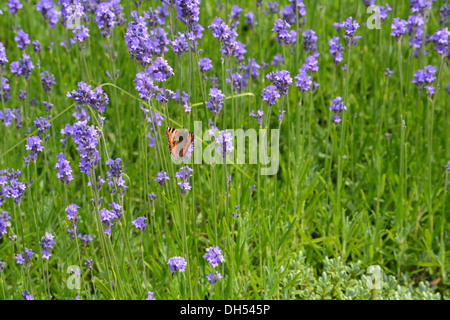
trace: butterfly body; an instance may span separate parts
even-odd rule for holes
[[[194,137],[193,133],[184,129],[178,129],[171,127],[167,127],[165,130],[165,134],[168,140],[170,156],[177,158],[183,158],[187,153],[189,147],[193,141]]]

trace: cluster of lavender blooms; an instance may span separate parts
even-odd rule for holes
[[[214,115],[218,115],[222,108],[224,103],[223,100],[225,96],[220,89],[214,88],[210,88],[209,96],[210,96],[206,104],[207,107]]]
[[[270,81],[277,89],[279,92],[280,96],[285,96],[287,93],[288,88],[289,88],[292,83],[292,79],[288,70],[282,70],[280,71],[272,72],[270,73],[266,76]]]
[[[145,223],[146,217],[138,217],[136,220],[132,221],[132,223],[138,230],[143,231],[146,229],[147,224]]]
[[[31,71],[35,68],[33,62],[32,62],[30,57],[28,54],[24,53],[21,59],[20,57],[18,61],[13,61],[10,65],[10,72],[16,76],[24,76],[25,80],[27,80],[28,81],[31,75]]]
[[[435,67],[431,65],[427,65],[424,69],[420,69],[416,71],[413,77],[412,83],[416,84],[416,85],[421,91],[424,87],[430,97],[435,93],[435,89],[433,85],[433,83],[436,79],[435,75],[436,71]]]
[[[314,55],[307,56],[305,64],[299,69],[299,74],[295,77],[296,81],[296,86],[302,94],[303,93],[309,91],[315,91],[319,85],[318,83],[312,81],[312,77],[308,75],[311,73],[318,72],[319,68],[318,66],[318,62]]]
[[[227,69],[228,73],[229,73],[229,77],[226,78],[226,83],[231,84],[232,84],[232,89],[234,93],[238,93],[241,92],[242,89],[246,87],[246,84],[245,77],[244,77],[239,73],[231,73],[231,69]]]
[[[113,225],[112,221],[117,220],[117,221],[121,219],[123,215],[122,208],[119,204],[118,204],[114,202],[113,203],[108,205],[113,209],[111,210],[107,210],[109,209],[103,208],[100,212],[100,218],[102,223],[106,226],[104,230],[105,233],[108,237],[111,236],[111,228]]]
[[[23,293],[22,291],[22,296],[24,300],[34,300],[34,298],[31,293],[27,290],[25,289]]]
[[[51,92],[52,88],[56,83],[55,78],[55,76],[50,74],[48,71],[45,71],[41,73],[41,82],[45,93],[47,93],[47,94]]]
[[[0,123],[2,123],[5,127],[9,127],[11,125],[12,121],[13,120],[14,120],[16,128],[19,129],[22,127],[22,116],[21,112],[19,108],[15,109],[12,110],[8,108],[4,108],[2,112],[2,110],[0,110]]]
[[[213,269],[214,269],[219,266],[219,262],[220,263],[226,262],[223,256],[221,251],[218,246],[212,246],[206,249],[207,253],[202,257],[207,260],[207,261]],[[218,272],[216,272],[216,274],[212,273],[208,274],[207,279],[213,286],[218,280],[222,278],[222,275]]]
[[[141,107],[144,113],[144,117],[149,124],[150,130],[147,134],[146,136],[149,140],[148,147],[149,145],[152,149],[155,145],[155,138],[158,138],[158,132],[157,127],[161,127],[164,120],[160,113],[154,111],[150,112],[150,110]]]
[[[215,143],[217,147],[216,152],[222,156],[224,158],[228,156],[234,149],[233,141],[233,137],[231,133],[226,130],[222,130],[215,139]]]
[[[11,172],[8,168],[0,171],[0,184],[1,188],[0,193],[0,206],[2,205],[6,198],[12,198],[16,205],[20,205],[21,199],[25,192],[27,184],[18,181],[21,171],[12,169]]]
[[[9,226],[9,222],[8,221],[10,220],[9,213],[6,211],[2,211],[4,212],[0,213],[0,238],[4,237],[2,236],[8,233],[6,228]]]
[[[108,185],[112,194],[117,194],[121,198],[125,195],[125,191],[128,187],[125,185],[125,181],[123,179],[123,174],[122,176],[123,167],[119,165],[121,160],[122,159],[118,158],[114,160],[110,159],[106,161],[106,165],[108,169],[107,173]]]
[[[344,48],[343,47],[339,42],[339,37],[336,37],[336,36],[329,40],[329,49],[331,56],[332,56],[334,65],[337,66],[343,59],[343,52]]]
[[[177,183],[180,187],[181,194],[184,195],[189,189],[190,191],[192,187],[189,184],[189,180],[192,175],[193,170],[188,166],[184,166],[186,167],[181,167],[179,171],[175,173],[175,177],[181,179],[181,182]]]
[[[56,175],[59,180],[65,185],[66,185],[71,181],[73,180],[72,170],[70,166],[70,161],[66,160],[63,153],[58,153],[57,156],[58,159],[54,169],[58,171]]]
[[[165,184],[165,181],[170,180],[170,179],[166,172],[162,171],[161,171],[157,173],[157,175],[154,180],[160,184],[162,186],[166,185]]]
[[[134,81],[136,84],[135,88],[139,93],[140,98],[144,100],[148,101],[153,98],[162,103],[166,103],[173,98],[174,93],[168,89],[160,88],[153,82],[166,82],[170,77],[174,75],[173,69],[164,58],[158,57],[153,63],[146,68],[145,72],[138,72]]]
[[[345,110],[347,110],[347,108],[344,104],[342,97],[339,96],[334,99],[333,100],[329,110],[333,112],[334,114],[331,115],[332,120],[335,125],[336,125],[342,121],[341,117],[340,119],[340,114]]]
[[[280,97],[281,96],[278,90],[276,89],[278,88],[273,85],[270,85],[268,86],[262,90],[261,97],[263,101],[266,101],[267,105],[270,107],[276,104],[276,99]]]
[[[156,10],[151,9],[147,12],[144,12],[144,17],[139,17],[137,11],[131,12],[131,18],[134,20],[129,22],[125,35],[125,42],[132,59],[137,60],[142,66],[147,67],[151,62],[153,57],[156,56],[161,55],[168,51],[167,46],[170,42],[167,38],[167,34],[162,26],[165,24],[165,18],[168,14],[167,10],[164,3],[164,7],[158,6]]]
[[[90,176],[90,170],[95,167],[100,159],[99,151],[96,149],[98,142],[100,138],[100,134],[94,126],[87,126],[87,120],[77,122],[71,126],[67,124],[66,127],[61,130],[61,133],[66,136],[71,136],[73,140],[77,146],[77,151],[80,152],[80,171]]]
[[[277,33],[275,40],[282,46],[287,46],[295,43],[297,34],[295,30],[288,30],[291,26],[287,21],[279,19],[277,19],[274,24],[272,31]]]
[[[262,120],[264,113],[264,111],[262,110],[257,110],[255,115],[255,111],[253,109],[249,115],[251,117],[252,117],[258,121],[258,124],[261,128],[262,124]]]
[[[40,242],[39,243],[42,249],[41,254],[42,254],[42,258],[47,260],[50,258],[51,254],[50,255],[50,250],[52,250],[55,243],[54,237],[51,233],[45,232],[45,236],[42,237]]]
[[[19,254],[16,254],[14,258],[15,259],[17,264],[24,265],[25,262],[27,267],[28,266],[29,266],[33,257],[35,253],[30,249],[25,248],[25,251]]]
[[[169,267],[169,269],[172,275],[177,271],[181,272],[180,273],[184,272],[187,265],[185,258],[177,256],[170,258],[167,263]]]
[[[229,26],[218,17],[216,17],[211,23],[208,27],[212,29],[212,33],[213,37],[217,39],[221,44],[221,48],[220,50],[223,56],[231,57],[230,56],[236,57],[240,60],[243,60],[243,55],[246,51],[243,43],[237,41],[236,38],[239,34]]]
[[[154,293],[155,292],[149,292],[151,291],[147,292],[146,293],[147,297],[146,300],[157,300],[153,297]]]
[[[73,224],[68,228],[67,232],[71,235],[72,239],[76,240],[75,239],[78,229],[77,230],[77,225],[78,221],[77,212],[79,208],[79,206],[75,204],[69,204],[65,209],[67,216],[66,216],[69,221],[69,222]]]
[[[7,4],[6,5],[8,8],[10,13],[14,16],[15,16],[18,11],[19,10],[23,8],[23,6],[20,2],[20,0],[8,0]]]
[[[58,22],[59,21],[58,17],[60,14],[56,8],[52,0],[41,0],[36,3],[36,10],[41,13],[44,18],[48,23],[48,25],[52,28],[54,28]]]
[[[92,90],[90,85],[88,85],[82,81],[78,83],[78,90],[72,90],[71,92],[67,92],[67,97],[72,99],[78,104],[82,106],[89,106],[94,109],[101,114],[105,111],[105,107],[109,102],[108,95],[104,92],[102,87],[98,87]]]
[[[28,45],[32,43],[31,42],[29,38],[29,35],[22,30],[19,30],[14,38],[14,41],[17,42],[17,46],[20,50],[25,51]]]
[[[180,90],[178,90],[173,94],[173,98],[180,106],[184,107],[185,112],[189,114],[191,112],[192,108],[189,104],[189,94],[184,91],[181,92],[181,94],[180,94]]]

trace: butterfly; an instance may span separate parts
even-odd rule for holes
[[[168,140],[170,156],[177,158],[183,158],[194,139],[194,134],[191,132],[184,129],[178,129],[171,127],[167,127],[165,130],[165,134]]]

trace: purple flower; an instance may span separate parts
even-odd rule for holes
[[[50,116],[46,117],[35,118],[34,123],[33,123],[35,128],[39,130],[38,134],[41,138],[42,137],[44,133],[50,129],[51,125],[50,121],[49,123]]]
[[[267,105],[270,107],[276,104],[276,99],[280,97],[280,94],[277,89],[274,85],[270,85],[268,86],[262,90],[261,96],[262,100],[266,101]]]
[[[246,18],[245,22],[250,28],[254,26],[252,25],[256,25],[259,24],[255,21],[254,20],[254,14],[252,12],[248,12],[243,16]]]
[[[159,81],[163,82],[167,81],[170,77],[170,76],[174,75],[173,69],[171,68],[166,60],[160,57],[158,57],[153,64],[146,69],[147,74],[155,81]]]
[[[3,103],[6,103],[10,98],[10,86],[8,83],[8,79],[1,77],[0,90],[0,104],[3,100]],[[6,122],[4,121],[2,111],[0,111],[0,120],[3,120],[4,124]],[[6,112],[6,107],[5,110]]]
[[[147,225],[148,224],[144,223],[147,218],[145,217],[138,217],[136,220],[132,221],[132,224],[138,229],[142,231],[144,231]]]
[[[347,108],[344,104],[342,97],[338,96],[333,100],[331,105],[329,109],[331,111],[334,113],[331,117],[333,121],[333,123],[337,125],[340,121],[341,123],[340,114],[345,110],[347,110]]]
[[[185,34],[178,32],[179,35],[174,37],[174,39],[171,43],[173,51],[173,52],[179,54],[177,55],[181,55],[186,52],[189,52],[189,45],[186,38]]]
[[[446,4],[448,5],[444,5],[439,11],[440,15],[440,24],[443,25],[448,25],[449,21],[450,11],[450,4]]]
[[[386,68],[385,71],[385,75],[386,77],[390,77],[394,72],[388,68]]]
[[[217,283],[218,280],[222,278],[222,275],[218,272],[216,270],[216,274],[212,273],[211,273],[207,276],[206,277],[209,283],[213,285]]]
[[[90,35],[89,34],[89,29],[87,28],[83,25],[82,24],[79,28],[75,28],[72,30],[74,34],[74,39],[78,41],[79,43],[83,43]]]
[[[166,179],[167,180],[171,180],[170,179],[167,174],[166,172],[160,171],[159,173],[158,171],[157,177],[156,175],[155,181],[159,183],[162,187],[163,185],[164,187]]]
[[[217,147],[216,151],[224,158],[230,154],[234,149],[233,142],[233,138],[231,134],[228,130],[221,130],[215,140],[215,145],[216,143]]]
[[[311,90],[312,80],[310,75],[309,77],[307,71],[304,70],[304,68],[300,68],[302,69],[299,69],[299,74],[295,77],[296,81],[296,86],[302,94],[303,93]]]
[[[237,5],[233,5],[231,9],[231,14],[229,17],[232,22],[231,25],[232,27],[236,28],[239,23],[240,15],[243,10]]]
[[[93,259],[85,259],[85,261],[84,266],[89,269],[92,270],[93,268],[93,263],[94,263]]]
[[[71,167],[70,166],[70,161],[66,160],[63,153],[58,153],[57,156],[58,159],[54,169],[59,171],[56,175],[59,180],[65,185],[66,185],[71,181],[73,180],[72,171]]]
[[[112,195],[117,193],[119,197],[123,197],[124,194],[126,189],[128,188],[125,184],[125,182],[122,175],[123,167],[119,165],[121,160],[122,159],[118,158],[114,160],[110,159],[106,161],[106,165],[108,169],[107,174],[108,181],[108,185],[110,186]]]
[[[438,54],[443,55],[447,55],[449,52],[449,40],[450,32],[448,31],[448,27],[443,29],[437,30],[429,39],[429,41],[433,42],[435,44],[434,49]]]
[[[138,72],[135,77],[134,82],[136,83],[136,87],[135,88],[138,92],[139,93],[139,97],[143,100],[148,101],[153,98],[154,98],[157,92],[160,92],[161,89],[154,85],[154,83],[150,76],[145,72]]]
[[[223,99],[225,96],[220,89],[214,88],[210,88],[210,90],[209,94],[210,98],[208,100],[206,105],[209,110],[210,110],[216,115],[219,113],[223,105]]]
[[[178,184],[180,187],[181,194],[184,195],[189,189],[190,191],[192,187],[189,184],[189,180],[192,175],[193,169],[187,166],[183,167],[181,167],[179,171],[176,174],[175,172],[175,177],[181,179],[181,183],[180,181]]]
[[[116,216],[114,212],[106,209],[105,208],[101,210],[100,211],[100,218],[102,223],[106,226],[104,230],[105,234],[109,237],[111,234],[111,226],[113,225],[112,221],[116,218]]]
[[[288,45],[292,44],[296,42],[296,31],[292,30],[287,30],[291,25],[287,22],[284,20],[280,19],[276,20],[272,29],[272,31],[277,33],[275,40],[282,46]]]
[[[391,36],[395,37],[398,41],[402,36],[407,30],[407,21],[403,20],[402,20],[399,18],[394,18],[393,22],[391,26]]]
[[[17,42],[17,47],[23,51],[26,49],[27,45],[31,43],[30,39],[29,41],[29,36],[23,30],[19,30],[14,38],[14,41]]]
[[[109,37],[116,22],[115,15],[112,9],[113,0],[109,2],[105,2],[98,5],[95,13],[95,17],[93,21],[97,24],[101,34],[105,37]]]
[[[177,13],[176,17],[184,24],[187,25],[191,25],[199,21],[199,14],[200,10],[199,8],[200,4],[200,0],[175,0],[174,2]]]
[[[6,4],[9,9],[9,10],[13,16],[15,16],[18,10],[22,8],[23,8],[23,6],[20,2],[19,0],[8,0],[8,3]]]
[[[24,53],[22,57],[23,58],[19,58],[19,61],[15,61],[10,64],[10,69],[13,74],[17,76],[23,75],[24,76],[26,80],[28,80],[31,74],[31,70],[35,68],[30,58],[30,56],[25,53]]]
[[[7,234],[7,230],[6,229],[8,225],[7,226],[6,221],[0,219],[0,238],[4,236],[3,235]]]
[[[169,266],[170,271],[172,275],[177,271],[182,272],[184,272],[187,265],[187,264],[186,260],[182,257],[175,256],[175,257],[170,258],[167,263]]]
[[[218,246],[212,246],[206,249],[207,253],[202,257],[205,259],[206,259],[213,269],[217,267],[218,267],[219,263],[224,262],[225,262],[225,260],[222,254],[222,252],[219,248]]]
[[[32,42],[33,50],[36,54],[40,54],[41,50],[42,50],[40,42],[37,40]]]
[[[31,293],[27,290],[26,291],[26,288],[24,292],[22,292],[22,296],[24,300],[34,300],[34,298]]]
[[[51,233],[45,232],[45,236],[42,237],[40,242],[39,243],[42,249],[41,254],[42,252],[42,258],[48,260],[51,255],[49,251],[53,249],[53,245],[55,244],[54,237]]]
[[[4,272],[3,271],[5,267],[4,262],[0,261],[0,272]]]
[[[84,106],[88,105],[99,112],[101,115],[105,110],[105,106],[109,103],[109,99],[107,95],[99,85],[95,90],[91,90],[91,86],[86,84],[86,83],[82,81],[78,83],[78,90],[73,90],[66,94],[68,98],[72,98],[77,104]]]
[[[148,195],[151,202],[155,202],[154,201],[157,197],[157,195],[153,193],[149,194]]]
[[[207,58],[199,58],[199,67],[200,71],[204,74],[209,71],[212,67],[212,63],[211,59]]]
[[[436,78],[435,76],[436,70],[435,66],[429,65],[424,68],[425,69],[420,69],[414,74],[412,82],[413,83],[421,90],[425,87],[425,88],[427,92],[430,97],[435,93],[435,89],[432,85]]]
[[[361,37],[359,36],[355,37],[356,30],[359,28],[359,24],[351,17],[350,17],[345,20],[344,25],[344,36],[347,46],[352,46],[356,45],[356,43]]]
[[[20,254],[16,254],[14,258],[15,259],[17,264],[23,265],[23,264],[25,261],[28,266],[30,264],[31,260],[34,255],[32,249],[29,249],[25,248],[25,253],[23,252]]]
[[[266,14],[271,13],[275,14],[278,13],[278,9],[279,5],[278,2],[274,1],[275,2],[269,2],[267,3],[267,7],[268,11],[264,14],[268,15]]]
[[[219,40],[222,44],[221,51],[223,55],[228,56],[232,56],[230,55],[236,56],[236,51],[237,43],[236,39],[237,35],[236,31],[232,30],[225,22],[224,23],[220,17],[216,17],[208,27],[212,29],[212,33],[213,37]]]
[[[48,23],[51,28],[55,27],[58,21],[58,17],[59,13],[56,9],[55,11],[54,5],[52,0],[42,0],[36,3],[36,10],[42,14],[44,18]]]
[[[252,110],[252,112],[248,115],[251,117],[252,117],[258,121],[259,126],[263,125],[262,124],[262,118],[264,114],[265,113],[261,110],[257,110],[257,111],[255,115],[254,110]]]
[[[313,30],[309,29],[303,33],[303,42],[304,50],[307,52],[316,53],[317,51],[317,42],[318,38]]]
[[[286,94],[289,87],[292,83],[292,79],[290,76],[289,71],[285,70],[280,70],[282,71],[273,72],[269,73],[266,77],[270,80],[272,84],[276,86],[279,92],[282,96]]]
[[[259,76],[259,71],[258,71],[261,67],[256,61],[255,59],[248,59],[248,63],[246,67],[245,68],[246,72],[245,76],[247,77],[251,74],[252,79],[254,79]]]
[[[154,293],[155,292],[150,292],[150,291],[146,293],[147,297],[146,300],[157,300],[153,297]]]
[[[77,217],[76,218],[77,212],[77,211],[79,208],[79,206],[75,204],[69,204],[65,209],[65,210],[67,214],[67,219],[70,221],[76,221]]]
[[[244,77],[240,74],[239,73],[235,73],[231,74],[231,70],[229,69],[227,69],[228,73],[229,73],[229,77],[226,78],[226,83],[231,84],[232,84],[232,89],[234,93],[239,93],[245,85],[245,81]]]
[[[5,68],[6,63],[8,63],[8,60],[6,55],[6,51],[4,46],[3,43],[0,42],[0,71],[4,70]]]
[[[180,93],[178,89],[173,95],[172,99],[176,100],[179,105],[185,108],[185,112],[190,113],[191,111],[191,105],[190,107],[188,102],[189,98],[189,95],[185,92],[183,91],[180,96]]]
[[[30,159],[34,161],[36,161],[38,152],[42,152],[44,147],[40,144],[43,142],[41,138],[38,136],[30,136],[32,137],[28,138],[26,145],[26,150],[29,150],[30,152]]]
[[[418,13],[422,15],[423,17],[426,13],[426,12],[432,8],[432,5],[435,0],[410,0],[410,8],[413,13]]]
[[[334,65],[338,66],[337,65],[343,60],[343,52],[344,48],[343,47],[339,42],[339,37],[333,37],[329,42],[329,50],[331,55],[333,59]]]
[[[63,129],[61,133],[67,133],[72,136],[73,140],[77,146],[77,149],[80,154],[80,171],[90,176],[90,169],[97,165],[97,164],[100,159],[100,155],[96,149],[100,136],[97,130],[94,126],[87,126],[87,120],[76,122],[73,126]]]
[[[384,22],[386,19],[388,15],[388,12],[392,11],[392,9],[387,2],[385,6],[378,6],[378,7],[380,10],[380,16],[381,22]]]
[[[86,247],[90,241],[93,241],[93,239],[91,235],[86,234],[82,235],[81,232],[79,235],[78,233],[78,238],[81,240],[82,244],[82,245]]]

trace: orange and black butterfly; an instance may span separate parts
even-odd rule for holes
[[[168,140],[170,156],[177,158],[183,158],[187,154],[190,147],[194,139],[194,134],[191,132],[184,129],[176,129],[172,127],[166,127],[165,134]]]

